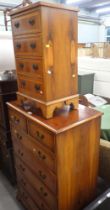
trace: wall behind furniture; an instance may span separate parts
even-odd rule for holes
[[[83,22],[79,21],[78,26],[78,42],[81,43],[88,43],[95,42],[99,42],[99,26],[98,24]]]
[[[15,63],[14,54],[13,45],[12,36],[11,32],[9,32],[3,31],[5,32],[0,31],[0,71],[2,71],[10,69],[15,69]]]

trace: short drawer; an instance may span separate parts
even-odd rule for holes
[[[52,209],[56,210],[57,208],[56,209],[57,204],[57,200],[55,196],[53,196],[53,195],[43,183],[38,179],[37,178],[27,167],[22,165],[23,169],[22,172],[27,181],[28,182],[29,182],[32,187],[36,190],[39,195],[47,204],[50,208],[50,209],[54,210]]]
[[[33,137],[34,139],[48,148],[54,152],[55,148],[55,138],[54,134],[53,134],[47,130],[36,123],[35,123],[32,121],[28,121],[28,127],[29,135]]]
[[[25,57],[30,57],[28,56],[34,57],[32,56],[37,57],[35,56],[41,57],[42,55],[42,50],[41,37],[39,36],[35,37],[28,37],[20,39],[15,39],[14,42],[15,53],[16,57],[22,56]]]
[[[18,143],[15,137],[14,138],[12,133],[12,136],[12,137],[14,149],[15,153],[21,158],[27,162],[29,162],[30,166],[32,163],[34,166],[34,163],[36,168],[37,164],[38,161],[39,166],[41,163],[41,165],[50,169],[55,172],[55,160],[53,154],[52,154],[39,145],[39,143],[37,143],[30,137],[24,134],[20,134],[20,138],[22,139],[18,140],[19,141]]]
[[[21,200],[21,202],[26,209],[29,210],[39,210],[39,209],[28,193],[27,193],[23,187],[20,187],[22,186],[18,184],[18,193],[17,197],[20,202]]]
[[[19,92],[20,92],[29,96],[32,97],[39,99],[43,99],[44,97],[44,90],[42,81],[39,80],[35,81],[30,80],[25,77],[23,77],[19,76],[18,79]]]
[[[11,109],[9,109],[9,116],[10,122],[14,127],[18,127],[19,128],[20,127],[21,128],[26,132],[27,132],[26,119],[23,115],[16,111]]]
[[[18,184],[21,188],[22,185],[25,190],[30,196],[39,208],[41,210],[50,210],[50,209],[47,205],[43,200],[42,198],[41,200],[41,198],[34,188],[32,187],[30,183],[25,177],[22,173],[20,173],[19,169],[16,170],[17,174],[17,178]]]
[[[29,13],[25,15],[24,14],[18,17],[14,18],[12,18],[12,26],[13,34],[16,35],[21,35],[28,34],[37,33],[41,31],[41,25],[40,16],[40,12],[38,11],[34,11],[36,12]]]
[[[16,59],[17,70],[18,74],[22,74],[33,78],[34,80],[38,78],[42,78],[43,70],[43,65],[42,60],[30,59]]]

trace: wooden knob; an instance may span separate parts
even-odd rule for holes
[[[21,27],[20,26],[20,23],[18,22],[16,22],[14,26],[17,28]]]
[[[31,19],[28,21],[31,26],[33,26],[35,24],[35,20],[33,19]]]

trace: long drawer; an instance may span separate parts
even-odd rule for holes
[[[9,109],[9,115],[10,123],[12,126],[13,128],[13,126],[18,128],[22,128],[22,131],[23,129],[26,133],[27,131],[27,127],[26,118],[21,114],[14,110],[14,111],[11,109]]]
[[[42,55],[42,47],[41,36],[35,36],[37,37],[32,36],[34,37],[19,38],[15,39],[14,42],[15,53],[16,57],[22,56],[25,57],[31,57],[29,56],[34,57],[32,56],[36,57],[39,56],[37,57],[41,57]]]
[[[37,9],[35,12],[29,13],[24,15],[24,14],[18,17],[12,19],[12,24],[13,34],[16,35],[28,34],[37,33],[41,31],[41,24],[40,17],[40,13]]]
[[[31,80],[26,77],[22,76],[19,76],[18,79],[19,92],[20,92],[34,98],[41,99],[45,98],[44,97],[44,93],[43,82],[41,80],[37,80],[35,81]]]
[[[57,201],[56,197],[52,194],[44,184],[38,179],[37,178],[25,165],[23,165],[22,161],[21,163],[21,172],[24,176],[26,178],[27,182],[29,182],[32,187],[36,190],[36,193],[38,193],[40,197],[45,201],[50,208],[56,210],[57,208],[56,209],[57,205]],[[17,169],[17,165],[16,163],[16,167]]]
[[[35,80],[38,78],[42,78],[43,70],[43,64],[42,60],[38,59],[22,59],[18,58],[20,59],[16,59],[17,70],[18,74],[21,74],[26,76],[31,77]]]
[[[27,180],[23,174],[18,169],[16,170],[17,172],[17,178],[18,186],[23,187],[25,190],[30,196],[34,201],[36,203],[40,210],[54,210],[52,209],[51,209],[48,207],[47,206],[43,199],[41,199],[41,198],[36,191]]]
[[[19,185],[18,186],[18,195],[17,196],[18,200],[20,200],[24,207],[28,210],[39,210],[39,209],[35,203],[31,198],[27,192],[26,192],[24,188]]]
[[[55,172],[55,165],[56,165],[53,153],[52,153],[43,147],[38,143],[33,140],[34,139],[30,137],[24,133],[21,133],[20,131],[19,136],[17,133],[18,138],[17,139],[13,133],[13,132],[17,132],[15,131],[17,130],[13,131],[13,128],[12,131],[12,139],[15,153],[20,157],[24,159],[25,159],[26,162],[29,162],[30,166],[32,164],[34,165],[35,163],[35,167],[37,166],[37,162],[42,165],[45,166]]]

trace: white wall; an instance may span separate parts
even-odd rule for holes
[[[11,32],[0,32],[0,71],[8,70],[11,69],[15,69],[15,62],[14,55],[13,44]]]
[[[99,40],[99,25],[97,24],[88,23],[79,21],[78,26],[78,41],[79,43],[98,42]]]

